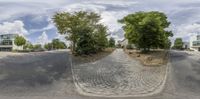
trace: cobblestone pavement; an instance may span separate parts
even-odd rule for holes
[[[116,97],[137,96],[144,96],[151,95],[157,93],[161,91],[164,85],[164,83],[166,79],[167,66],[163,66],[153,67],[142,66],[138,61],[134,60],[130,57],[124,53],[122,49],[118,49],[113,52],[113,53],[106,57],[102,59],[95,62],[82,64],[80,65],[73,65],[72,71],[76,86],[77,89],[80,94],[93,96]]]

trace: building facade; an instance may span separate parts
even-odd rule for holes
[[[130,44],[128,43],[128,39],[123,39],[123,40],[118,42],[121,46],[122,48],[126,48],[128,44],[129,45],[130,45],[131,48],[136,48],[136,47],[134,44]]]
[[[200,35],[198,35],[190,37],[190,45],[189,45],[191,50],[198,51],[200,51]]]
[[[188,42],[183,42],[183,49],[190,49],[190,43]]]
[[[0,36],[0,51],[7,51],[18,50],[22,50],[23,48],[21,45],[20,47],[15,45],[14,43],[15,37],[16,39],[17,34],[3,34],[1,35]]]

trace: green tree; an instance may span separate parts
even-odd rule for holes
[[[168,49],[172,48],[171,47],[171,42],[172,41],[168,40],[165,48]]]
[[[108,36],[107,31],[107,27],[102,25],[97,25],[96,30],[97,28],[97,30],[94,36],[95,37],[96,49],[100,51],[101,51],[107,47],[108,45],[108,43],[107,34]]]
[[[33,49],[36,50],[43,50],[42,45],[41,44],[37,44],[33,46]]]
[[[59,45],[59,49],[66,49],[67,47],[65,43],[64,42],[60,42]]]
[[[58,39],[53,39],[51,45],[49,44],[51,47],[51,48],[56,49],[63,49],[67,48],[66,44]]]
[[[29,50],[33,49],[33,44],[32,46],[31,42],[26,42],[26,43],[23,48],[27,50],[28,49]]]
[[[87,54],[95,52],[104,48],[106,44],[106,36],[103,34],[106,34],[106,27],[101,24],[99,22],[101,18],[100,17],[98,14],[92,12],[88,12],[81,11],[77,12],[71,13],[66,12],[58,13],[54,15],[53,19],[56,26],[60,34],[66,34],[67,32],[68,36],[66,38],[71,41],[72,45],[72,52],[74,53],[83,54]],[[100,41],[101,40],[103,41]]]
[[[52,43],[48,43],[44,45],[44,48],[48,50],[52,50],[53,48],[53,44]]]
[[[171,23],[167,21],[167,18],[165,14],[160,12],[154,11],[150,12],[137,12],[134,14],[130,14],[123,18],[124,19],[119,20],[120,23],[124,24],[123,28],[125,32],[125,36],[128,40],[129,44],[134,44],[138,47],[143,49],[143,51],[149,51],[151,47],[152,48],[167,48],[169,41],[168,37],[173,36],[173,35],[171,31],[167,31],[166,29],[170,24]]]
[[[82,33],[83,30],[87,27],[87,28],[91,27],[97,23],[100,19],[99,15],[96,14],[91,12],[92,13],[82,12],[84,11],[81,11],[73,13],[64,12],[55,14],[53,18],[54,23],[55,23],[58,30],[60,34],[64,34],[68,33],[68,37],[67,38],[71,41],[72,45],[72,51],[75,51],[76,49],[76,45],[79,38],[79,34]]]
[[[183,47],[183,43],[182,38],[176,38],[175,42],[174,43],[174,47],[172,48],[178,49],[182,49]]]
[[[91,35],[91,30],[90,29],[82,31],[82,35],[80,37],[78,41],[77,46],[76,52],[79,54],[86,54],[95,53],[96,51],[95,44],[95,40],[92,34]]]
[[[112,36],[109,40],[109,47],[115,47],[115,40]]]
[[[59,39],[53,39],[52,42],[53,49],[59,49],[59,43],[60,43]]]
[[[20,46],[22,46],[26,44],[26,39],[22,36],[17,36],[14,41],[15,45]]]

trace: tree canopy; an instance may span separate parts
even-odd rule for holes
[[[32,46],[31,42],[27,41],[25,45],[24,44],[23,49],[28,50],[34,49],[33,48],[33,44]]]
[[[102,50],[108,46],[108,43],[107,34],[108,36],[107,31],[107,27],[102,25],[97,25],[96,28],[95,34],[94,34],[96,46],[97,51],[98,50]]]
[[[112,36],[109,40],[109,47],[115,47],[115,40]]]
[[[173,48],[178,49],[182,49],[183,47],[183,43],[182,38],[176,38],[174,44]]]
[[[130,45],[131,44],[135,44],[138,48],[142,48],[145,51],[149,51],[150,48],[167,48],[169,45],[169,37],[173,35],[171,31],[169,31],[165,30],[169,27],[170,23],[167,19],[167,16],[163,13],[155,11],[151,11],[153,12],[137,12],[133,14],[129,14],[122,19],[118,21],[123,24],[123,29],[125,32],[125,38],[127,38]]]
[[[26,43],[26,39],[22,36],[17,36],[14,41],[15,45],[20,46],[27,44]]]
[[[107,28],[99,22],[101,18],[100,15],[97,14],[93,12],[88,12],[81,11],[72,13],[67,12],[63,12],[57,13],[54,15],[53,20],[60,34],[67,34],[67,36],[66,38],[71,41],[72,45],[72,51],[79,54],[87,54],[91,53],[96,52],[103,49],[107,44],[107,37],[106,39],[107,33]]]
[[[44,48],[47,50],[52,50],[53,48],[53,44],[52,43],[48,43],[44,45]]]
[[[41,44],[37,44],[33,46],[33,48],[35,51],[39,50],[43,50],[42,45]]]
[[[67,48],[66,44],[58,39],[53,39],[52,42],[52,48],[55,49],[63,49]]]
[[[66,49],[67,47],[67,45],[63,42],[58,39],[53,39],[51,43],[48,43],[44,45],[44,48],[48,50],[57,49]]]

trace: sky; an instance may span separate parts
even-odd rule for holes
[[[188,41],[190,36],[200,32],[200,0],[0,0],[0,34],[15,33],[24,36],[26,39],[35,44],[36,43],[44,44],[50,42],[53,38],[58,38],[68,43],[65,39],[64,40],[65,35],[60,35],[57,30],[52,20],[52,16],[57,12],[64,11],[68,12],[81,11],[93,11],[101,15],[101,22],[109,28],[108,32],[112,34],[110,36],[114,37],[117,40],[122,40],[124,37],[124,33],[121,27],[122,25],[116,21],[127,15],[133,13],[140,11],[158,11],[163,12],[167,15],[168,19],[171,23],[169,29],[173,31],[175,37],[171,38],[172,42],[175,38],[180,37],[184,39],[184,41]]]

